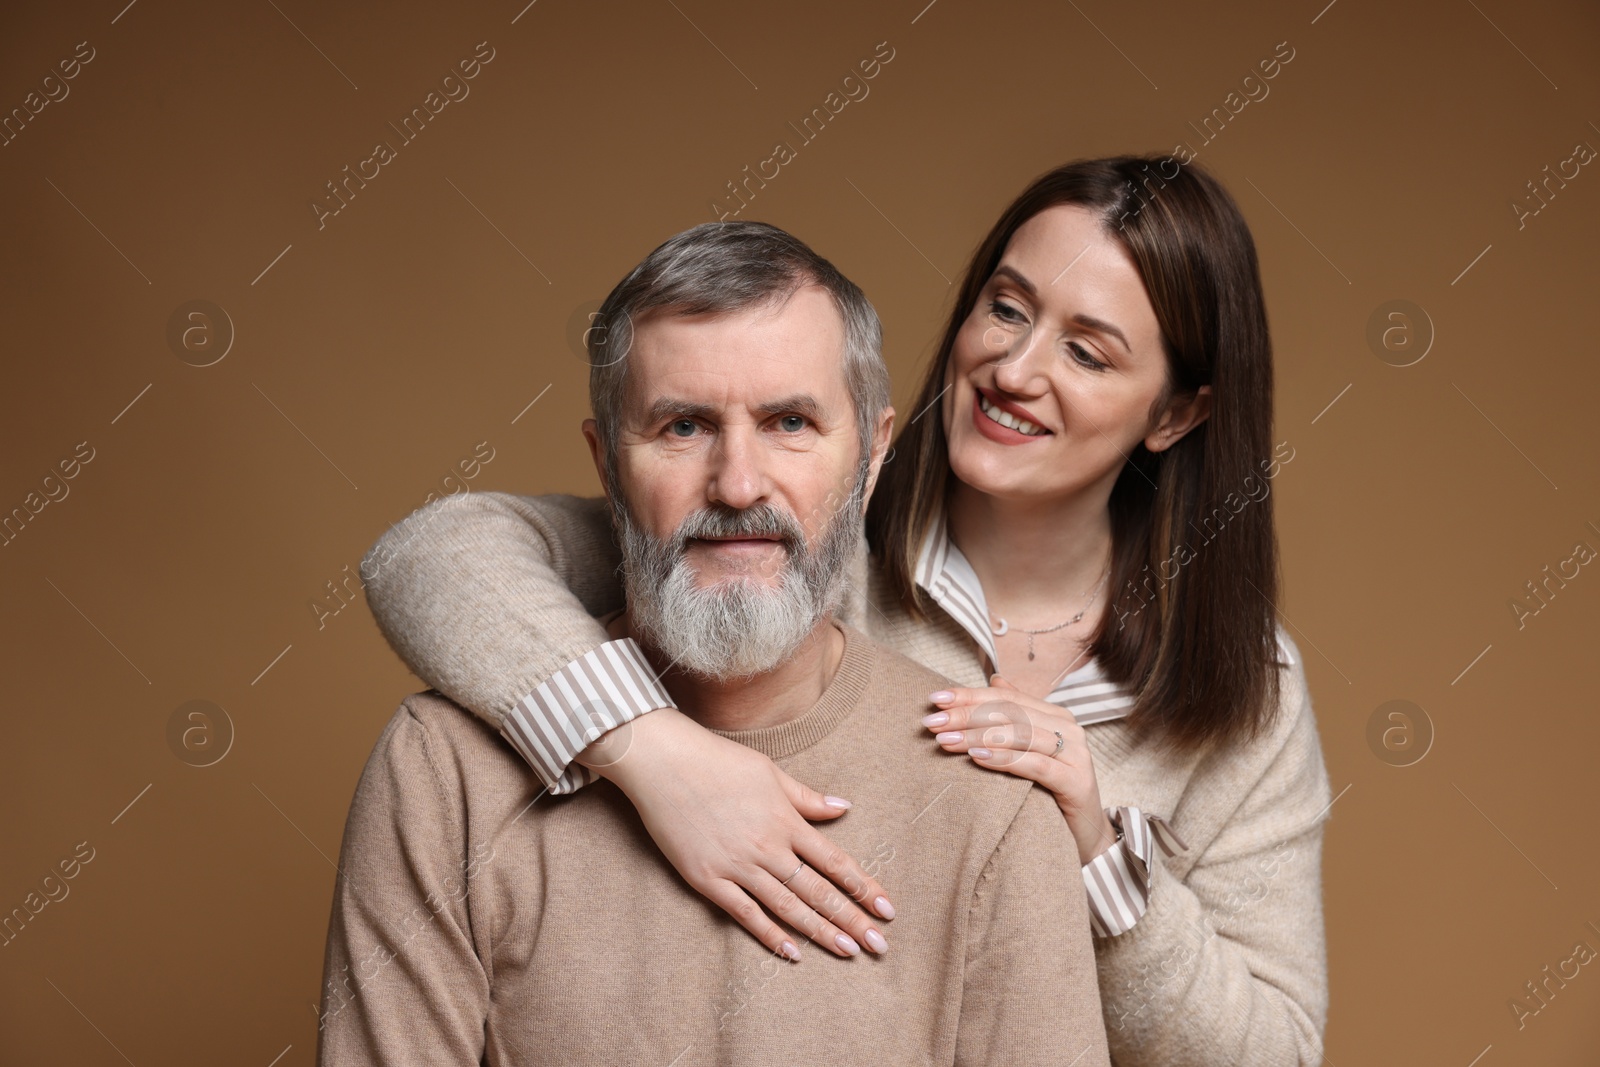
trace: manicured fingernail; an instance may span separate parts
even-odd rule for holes
[[[836,936],[836,943],[843,951],[852,956],[859,954],[861,950],[859,944],[845,934],[841,933]]]
[[[800,953],[795,944],[790,941],[786,940],[782,944],[781,951],[784,956],[792,961],[798,962],[800,959]]]
[[[943,726],[949,722],[950,718],[949,714],[944,712],[937,712],[926,715],[922,720],[924,726],[930,728],[935,728]]]
[[[979,758],[991,758],[992,752],[986,748],[973,748],[969,750],[969,755]]]
[[[888,946],[885,938],[877,930],[869,928],[864,935],[866,941],[869,947],[876,953],[882,953],[887,951]]]
[[[936,740],[942,744],[960,743],[964,735],[958,731],[951,731],[949,732],[942,732],[936,735]]]
[[[851,802],[843,798],[832,796],[825,796],[824,801],[827,806],[840,809],[848,809],[852,806]]]
[[[878,913],[883,917],[891,920],[895,918],[895,909],[887,898],[879,895],[874,902],[874,906]]]
[[[929,698],[930,702],[937,704],[947,703],[952,701],[956,698],[953,692],[946,690],[941,690],[931,694]]]

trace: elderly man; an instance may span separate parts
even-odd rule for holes
[[[360,777],[345,833],[326,958],[319,1063],[670,1064],[1108,1064],[1085,896],[1075,843],[1049,793],[928,750],[920,722],[926,695],[945,681],[833,621],[893,421],[875,314],[858,289],[802,243],[769,225],[743,223],[697,226],[658,247],[607,297],[590,389],[596,417],[583,425],[623,549],[626,609],[608,622],[613,637],[659,672],[673,702],[725,739],[761,751],[790,773],[854,797],[854,806],[830,831],[837,844],[896,880],[892,951],[876,926],[865,930],[868,952],[830,922],[809,934],[846,954],[800,953],[797,934],[766,950],[719,908],[690,889],[655,848],[628,797],[608,780],[559,798],[530,790],[524,757],[488,724],[433,691],[407,697],[385,730]],[[832,888],[800,863],[779,881],[812,900]]]

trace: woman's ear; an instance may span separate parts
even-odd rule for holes
[[[1158,424],[1144,439],[1145,447],[1152,452],[1160,452],[1169,448],[1194,428],[1206,420],[1211,412],[1212,390],[1210,385],[1202,385],[1194,393],[1174,397],[1168,404]]]

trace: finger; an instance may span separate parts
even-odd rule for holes
[[[812,831],[795,842],[795,853],[807,863],[801,877],[789,882],[790,889],[801,882],[805,889],[794,889],[819,913],[869,949],[879,953],[888,948],[888,942],[872,916],[894,919],[894,906],[876,878],[863,870],[854,857],[821,833]],[[807,870],[815,876],[802,882]]]
[[[927,714],[922,720],[925,727],[934,731],[958,730],[1023,721],[1031,721],[1032,711],[1026,707],[1008,700],[997,700],[992,697],[980,705],[956,705]]]
[[[780,769],[774,768],[784,792],[799,814],[809,820],[833,819],[844,813],[851,805],[848,800],[824,794],[799,782]]]
[[[991,687],[1020,691],[1018,687],[1013,684],[998,672],[990,676],[990,683]]]
[[[874,953],[887,952],[888,944],[880,926],[845,895],[837,886],[808,864],[788,883],[788,887],[818,915],[850,938],[852,942]]]
[[[765,869],[755,867],[747,887],[767,909],[819,946],[841,957],[851,957],[861,953],[861,944],[836,925],[817,913],[798,893],[793,885],[807,876],[808,868],[802,867],[797,873],[792,865],[787,872],[795,872],[788,885]],[[802,862],[796,858],[795,866]]]
[[[1026,723],[1011,725],[940,731],[934,738],[944,750],[953,753],[970,752],[975,749],[1003,750],[1018,753],[1035,751],[1053,756],[1055,749],[1054,733],[1036,730]]]
[[[988,769],[1006,772],[1039,784],[1058,796],[1062,795],[1070,783],[1070,768],[1058,760],[1033,752],[1020,753],[1004,750],[994,751],[988,756],[981,756],[975,753],[969,754],[973,762]]]
[[[951,708],[981,704],[995,699],[994,691],[990,687],[973,688],[953,687],[930,694],[929,701],[940,708],[947,710]]]
[[[798,947],[785,931],[775,923],[755,900],[739,884],[723,879],[719,879],[706,887],[698,887],[700,892],[719,906],[773,953],[796,962],[801,958]]]
[[[813,871],[843,892],[848,899],[882,918],[892,920],[896,913],[881,884],[867,873],[851,855],[819,831],[807,827],[807,832],[798,836],[793,846],[797,854]],[[865,933],[865,928],[852,925],[848,929],[859,941]]]
[[[965,730],[970,748],[1001,748],[1024,752],[1035,752],[1070,764],[1072,755],[1081,743],[1077,734],[1066,723],[1059,727],[1047,723],[1035,722],[1030,719],[997,726]]]

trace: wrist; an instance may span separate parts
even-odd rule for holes
[[[1093,842],[1087,849],[1080,849],[1081,864],[1086,865],[1107,851],[1119,845],[1123,837],[1123,830],[1113,822],[1105,811],[1101,809],[1099,825],[1095,831]]]
[[[674,707],[664,707],[638,716],[604,733],[576,756],[575,761],[615,784],[626,793],[646,762],[643,753],[658,750],[663,736],[671,734],[683,722],[691,721]]]

